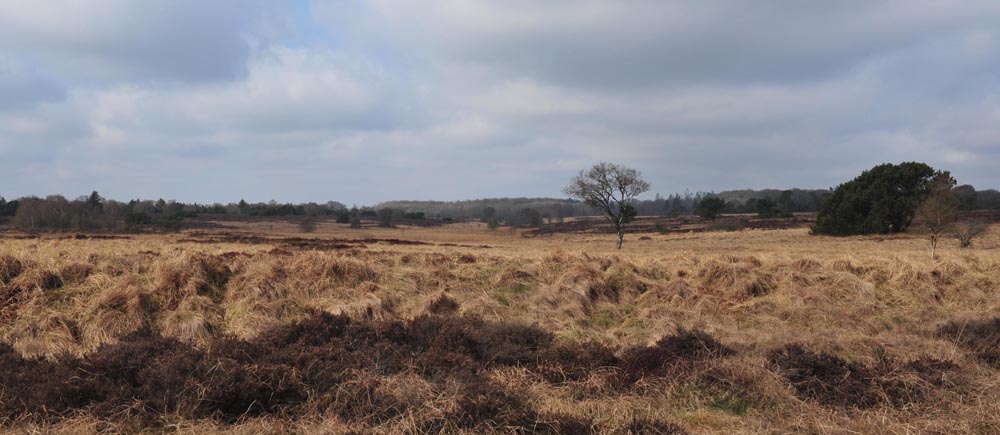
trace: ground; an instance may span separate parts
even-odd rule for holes
[[[1000,227],[995,226],[969,250],[947,241],[934,261],[922,234],[837,238],[809,235],[806,228],[628,233],[623,250],[615,250],[614,235],[591,231],[491,231],[479,223],[359,229],[322,221],[315,233],[302,234],[293,221],[226,221],[175,234],[116,236],[0,233],[0,418],[7,431],[61,432],[134,431],[265,433],[310,432],[337,433],[1000,433],[1000,297]]]

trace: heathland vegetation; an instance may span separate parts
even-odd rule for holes
[[[787,219],[781,199],[759,198],[751,217],[726,216],[730,202],[724,195],[702,197],[704,216],[644,216],[627,194],[606,208],[610,218],[564,217],[566,222],[547,223],[541,204],[478,202],[482,215],[443,217],[436,211],[391,207],[348,208],[334,203],[302,206],[302,213],[279,217],[277,204],[234,204],[231,212],[211,213],[168,201],[119,203],[95,194],[75,200],[22,198],[8,223],[0,228],[0,429],[28,433],[150,432],[211,433],[558,433],[562,434],[759,433],[996,433],[1000,427],[1000,233],[988,212],[974,210],[980,195],[933,169],[906,164],[877,167],[830,193],[837,216],[863,219],[834,226],[879,234],[826,236],[806,214]],[[603,178],[629,180],[625,194],[644,191],[641,175],[610,164],[571,182],[583,194]],[[877,213],[896,220],[887,227],[869,223],[869,215],[839,212],[886,204],[905,204],[905,214]],[[538,228],[495,229],[511,210]],[[127,225],[127,215],[142,212],[150,217],[133,232],[113,234]],[[628,227],[628,248],[616,250],[614,218]],[[752,230],[709,231],[735,219],[753,220]],[[883,190],[872,174],[917,187]],[[176,215],[184,216],[171,231],[159,231]],[[927,255],[928,239],[935,245],[935,257]]]

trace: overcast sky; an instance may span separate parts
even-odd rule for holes
[[[829,188],[880,162],[923,161],[979,188],[1000,188],[1000,2],[995,0],[691,1],[497,0],[394,0],[303,2],[168,0],[0,1],[0,196],[60,193],[72,198],[96,189],[109,198],[163,198],[204,202],[280,200],[369,204],[392,199],[462,199],[505,196],[562,196],[560,189],[575,172],[603,159],[639,168],[658,193],[755,188]]]

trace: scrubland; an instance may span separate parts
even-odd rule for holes
[[[315,234],[299,235],[291,224],[257,222],[234,229],[108,239],[3,234],[0,246],[0,423],[6,431],[32,433],[126,432],[251,433],[1000,433],[1000,228],[993,228],[969,250],[947,243],[933,261],[920,235],[837,238],[810,236],[805,229],[628,235],[623,251],[614,250],[613,235],[565,234],[529,238],[472,224],[453,224],[442,227],[352,230],[324,221]]]

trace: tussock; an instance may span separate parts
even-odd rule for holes
[[[702,290],[736,299],[743,299],[767,295],[777,288],[776,278],[769,272],[765,270],[760,261],[755,257],[734,257],[730,256],[721,261],[711,260],[706,262],[699,268],[697,276],[701,281]]]
[[[20,259],[10,255],[0,255],[0,284],[6,285],[10,283],[23,272],[26,266]]]
[[[949,321],[938,328],[937,334],[942,337],[954,341],[962,347],[968,350],[976,358],[995,367],[1000,367],[1000,317],[987,318],[958,321]]]
[[[447,315],[456,313],[461,305],[445,292],[439,292],[439,293],[431,297],[427,304],[427,312],[432,314]]]
[[[175,261],[159,262],[158,281],[155,294],[164,300],[164,306],[169,309],[175,308],[180,301],[191,296],[205,296],[218,303],[224,299],[225,287],[233,272],[222,257],[211,256],[204,254],[188,254]]]
[[[163,335],[184,341],[199,344],[206,344],[221,328],[225,311],[206,296],[189,296],[183,300],[175,311],[166,314],[162,317],[160,330]]]
[[[17,287],[25,291],[37,289],[42,290],[53,290],[63,286],[63,281],[57,273],[50,270],[38,268],[31,268],[18,275],[10,284],[11,287]]]
[[[141,329],[149,323],[154,309],[152,298],[143,290],[134,277],[126,276],[115,281],[114,285],[101,290],[91,307],[81,322],[81,331],[82,339],[88,348],[95,348],[103,344],[114,343],[118,338]]]
[[[79,355],[82,349],[77,340],[77,326],[73,321],[50,311],[37,311],[29,314],[20,316],[5,338],[19,354],[29,358],[39,357],[44,358],[55,358],[70,355]]]
[[[262,257],[256,257],[251,261],[244,265],[241,271],[228,282],[226,296],[226,300],[231,302],[243,299],[262,301],[272,301],[290,297],[293,293],[285,284],[288,274],[285,264],[285,259],[273,256]]]
[[[93,271],[93,266],[87,263],[71,263],[60,268],[58,275],[62,282],[69,284],[77,284],[81,283],[89,277]]]

